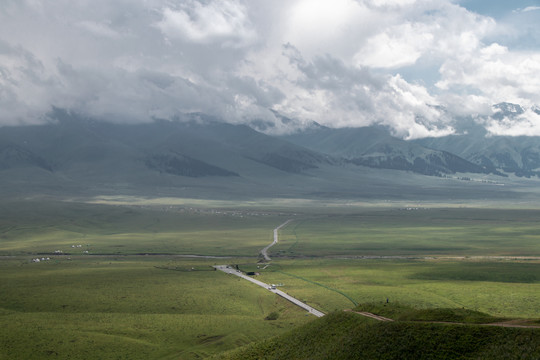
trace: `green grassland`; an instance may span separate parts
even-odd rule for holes
[[[323,216],[304,217],[282,230],[281,243],[271,251],[277,254],[289,256],[374,255],[390,256],[433,255],[488,256],[540,256],[540,227],[538,223],[540,211],[534,210],[465,208],[419,208],[415,210],[395,209],[365,209],[361,211]]]
[[[52,253],[57,250],[72,254],[82,254],[84,250],[92,254],[196,254],[220,256],[256,256],[259,250],[271,241],[273,227],[286,219],[282,214],[266,211],[238,210],[221,210],[164,205],[151,207],[129,206],[116,206],[59,202],[43,203],[38,202],[24,203],[1,204],[0,208],[0,255],[13,255],[47,253]],[[72,245],[82,245],[82,248],[72,248]]]
[[[538,319],[540,306],[540,246],[540,210],[472,208],[421,208],[410,212],[387,205],[351,206],[282,200],[260,204],[227,202],[144,200],[134,202],[101,200],[97,203],[46,201],[11,201],[0,205],[0,359],[64,358],[189,359],[205,357],[284,333],[315,318],[267,291],[238,278],[211,269],[214,264],[238,264],[242,270],[260,272],[259,281],[282,284],[279,288],[327,313],[354,308],[359,304],[384,305],[389,298],[390,303],[422,310],[463,308],[502,318]],[[272,229],[289,219],[295,220],[280,230],[280,242],[269,251],[273,261],[265,270],[257,257],[259,251],[272,241]],[[49,256],[51,261],[32,263],[31,258]],[[180,255],[216,256],[216,258],[185,258]],[[64,255],[49,255],[56,250],[62,250]],[[361,320],[371,331],[376,328]]]
[[[457,325],[434,323],[421,323],[408,321],[380,322],[352,313],[337,312],[316,320],[275,338],[265,340],[238,350],[219,355],[215,359],[240,359],[244,360],[255,359],[393,359],[490,359],[538,359],[540,355],[540,333],[536,329],[508,328],[473,325]]]
[[[379,259],[363,260],[359,259],[303,259],[299,260],[282,260],[261,271],[260,280],[267,283],[284,284],[280,289],[326,312],[351,308],[358,304],[384,302],[388,299],[392,302],[398,302],[420,308],[464,308],[481,311],[495,316],[523,318],[540,318],[540,277],[540,262],[536,261],[497,262],[489,261],[468,262],[463,261]]]
[[[179,259],[167,260],[150,257],[92,258],[87,257],[58,260],[34,264],[12,259],[0,261],[0,359],[40,359],[50,357],[66,359],[105,359],[112,358],[135,359],[172,358],[189,359],[203,357],[275,335],[309,320],[305,313],[291,304],[255,286],[247,286],[240,280],[212,270],[208,261]],[[264,320],[273,311],[280,315],[275,321]],[[166,270],[161,267],[177,270]]]
[[[439,322],[463,324],[491,324],[504,322],[505,318],[499,318],[477,311],[460,308],[442,308],[420,309],[394,302],[395,303],[383,303],[381,304],[371,303],[361,304],[352,310],[356,312],[367,312],[379,315],[395,321]]]

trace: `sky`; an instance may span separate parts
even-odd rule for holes
[[[258,120],[276,124],[272,131],[279,133],[292,132],[291,124],[282,124],[277,113],[295,120],[294,128],[302,127],[314,121],[329,127],[356,127],[376,124],[388,126],[396,136],[409,139],[460,133],[463,122],[473,122],[486,128],[492,135],[540,135],[540,0],[506,1],[498,0],[93,0],[3,0],[0,4],[0,126],[48,123],[54,106],[88,117],[123,123],[147,122],[156,119],[172,119],[183,113],[202,112],[232,123],[248,123]],[[522,110],[511,116],[496,116],[500,108],[492,106],[503,102],[519,104]]]

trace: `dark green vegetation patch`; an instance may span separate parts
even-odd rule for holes
[[[238,174],[187,156],[179,154],[172,153],[168,154],[156,154],[151,156],[147,159],[146,164],[149,168],[162,172],[174,175],[193,177],[216,176],[238,176]]]
[[[255,344],[235,352],[222,355],[219,359],[309,359],[313,360],[322,359],[415,359],[538,359],[540,355],[540,332],[536,329],[508,328],[473,325],[454,325],[430,323],[392,322],[378,322],[353,313],[334,313],[277,337]]]
[[[463,308],[440,308],[418,309],[411,306],[399,303],[372,303],[368,304],[362,304],[355,308],[354,311],[361,312],[369,312],[398,321],[440,322],[464,323],[475,324],[483,324],[494,323],[500,321],[504,321],[505,319],[492,316],[481,312]]]

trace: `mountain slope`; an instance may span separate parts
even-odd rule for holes
[[[528,121],[540,114],[539,107],[524,108],[518,104],[506,103],[492,105],[493,113],[490,117],[480,118],[480,124],[471,119],[465,122],[469,125],[461,131],[466,135],[455,135],[438,138],[427,138],[413,141],[417,144],[440,150],[451,152],[464,158],[491,171],[501,171],[527,177],[540,175],[540,136],[498,136],[489,134],[485,127],[486,122],[489,125],[501,125],[503,128],[512,123],[517,124]]]
[[[376,168],[380,168],[410,171],[426,175],[433,175],[452,174],[457,172],[466,173],[489,173],[490,171],[480,164],[474,164],[447,151],[435,150],[425,147],[419,144],[402,140],[391,136],[386,129],[379,127],[350,128],[332,129],[321,127],[315,128],[284,137],[286,139],[299,145],[321,152],[342,157],[354,164]]]
[[[53,171],[53,166],[44,159],[38,155],[32,152],[22,148],[16,145],[5,144],[0,150],[0,169],[7,169],[21,167],[38,167],[48,171]]]
[[[522,136],[518,137],[496,136],[489,137],[475,134],[476,135],[456,135],[439,138],[429,138],[417,140],[415,142],[422,145],[438,149],[455,153],[471,162],[484,167],[492,172],[499,170],[509,173],[513,173],[519,176],[536,176],[540,175],[540,137],[528,137]]]
[[[216,176],[239,176],[238,174],[206,163],[202,161],[179,154],[172,153],[168,154],[162,154],[152,155],[147,158],[146,165],[151,169],[153,169],[170,174],[184,176],[193,177]]]
[[[5,128],[0,132],[0,144],[16,143],[5,149],[17,150],[19,154],[25,154],[28,163],[31,154],[39,153],[43,157],[51,160],[61,169],[68,169],[77,164],[84,163],[94,166],[106,166],[106,162],[112,162],[117,166],[128,159],[133,162],[150,165],[150,169],[161,170],[154,160],[161,157],[162,163],[166,158],[172,162],[171,153],[183,159],[181,164],[188,167],[199,161],[211,166],[220,167],[220,163],[224,163],[225,167],[234,167],[243,160],[255,161],[288,172],[299,172],[306,168],[316,168],[319,163],[328,161],[325,156],[278,139],[257,132],[246,126],[225,124],[207,119],[202,123],[187,120],[174,122],[164,121],[134,125],[121,125],[78,118],[57,109],[59,123],[40,126]],[[211,171],[203,176],[216,176]],[[38,159],[35,155],[33,162],[37,163]],[[225,158],[233,160],[226,163]]]
[[[78,188],[93,192],[134,192],[161,191],[189,196],[232,196],[236,194],[282,194],[294,192],[300,180],[292,180],[291,177],[305,178],[305,172],[331,166],[333,160],[326,156],[290,143],[286,141],[260,133],[246,126],[226,124],[197,114],[190,115],[176,121],[158,121],[142,124],[118,124],[81,118],[57,108],[53,116],[57,122],[38,126],[5,127],[0,129],[0,179],[4,186],[3,191],[23,192],[33,186],[38,193],[40,188],[61,190]],[[45,177],[43,171],[49,172]]]
[[[433,152],[417,144],[411,144],[391,137],[379,129],[347,129],[336,131],[322,127],[303,140],[312,138],[311,149],[291,142],[287,138],[264,135],[246,126],[227,124],[200,114],[190,114],[174,121],[157,121],[141,124],[118,124],[81,118],[57,108],[53,116],[57,121],[43,126],[0,127],[0,196],[23,196],[50,194],[56,196],[134,195],[141,196],[168,196],[221,199],[286,198],[379,199],[427,199],[441,201],[448,199],[514,199],[528,196],[526,192],[516,193],[512,187],[498,188],[494,192],[495,181],[462,181],[421,175],[412,171],[430,174],[442,174],[452,171],[472,172],[470,165],[442,152]],[[387,169],[392,167],[411,171],[406,172]],[[378,135],[384,139],[383,145],[378,140]]]

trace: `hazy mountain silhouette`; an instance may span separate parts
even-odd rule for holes
[[[429,149],[445,143],[445,139],[425,139],[426,144],[401,140],[391,136],[386,129],[379,127],[348,129],[331,129],[315,124],[293,135],[279,137],[263,134],[245,125],[232,125],[202,114],[189,114],[175,120],[136,124],[120,124],[84,118],[56,108],[50,117],[55,120],[45,125],[8,127],[0,128],[0,170],[1,192],[4,196],[28,194],[94,195],[99,194],[127,194],[215,198],[289,197],[429,199],[479,198],[516,198],[510,188],[498,188],[495,194],[486,183],[499,181],[500,165],[475,162],[475,158],[463,152],[456,155],[442,145],[440,150]],[[467,174],[463,179],[475,175],[489,178],[485,183],[445,180],[446,175]],[[535,167],[534,153],[525,157],[521,151],[522,166]],[[483,139],[488,143],[494,139]]]

